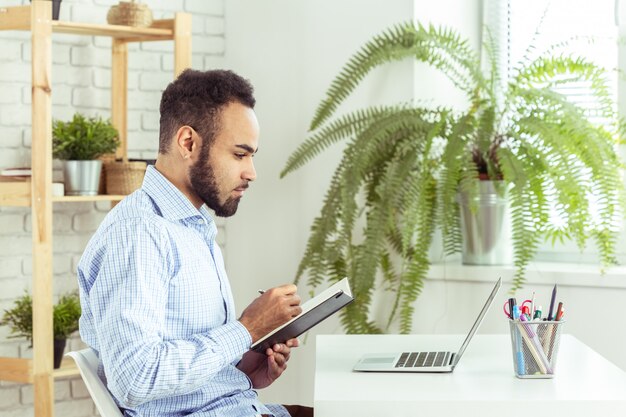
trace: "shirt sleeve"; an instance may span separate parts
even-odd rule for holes
[[[202,334],[196,334],[184,339],[164,340],[171,262],[168,258],[168,239],[156,226],[139,221],[131,223],[112,225],[110,230],[102,235],[100,244],[96,244],[91,254],[91,266],[87,270],[96,276],[87,295],[93,319],[95,335],[100,347],[99,353],[104,367],[108,388],[123,406],[132,408],[149,401],[195,391],[209,380],[221,369],[239,358],[251,345],[251,337],[243,325],[235,320]]]
[[[291,417],[285,407],[279,404],[265,404],[266,408],[271,411],[274,417]]]

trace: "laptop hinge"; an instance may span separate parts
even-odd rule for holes
[[[450,359],[448,364],[449,366],[453,366],[455,363],[455,359],[457,355],[456,353],[452,353],[450,356]]]

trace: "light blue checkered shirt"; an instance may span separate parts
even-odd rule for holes
[[[83,313],[80,320],[80,333],[83,340],[100,354],[99,374],[127,416],[252,416],[259,413],[289,416],[284,407],[275,404],[265,405],[260,403],[248,377],[235,366],[251,345],[251,337],[242,324],[236,320],[233,299],[220,250],[215,240],[217,229],[206,207],[197,210],[184,195],[153,167],[149,166],[141,189],[126,198],[108,214],[90,241],[78,265],[78,276]]]

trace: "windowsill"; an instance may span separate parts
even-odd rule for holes
[[[626,266],[615,266],[606,268],[603,275],[600,265],[590,264],[534,262],[528,265],[526,272],[526,284],[540,284],[579,287],[614,288],[626,289]],[[427,279],[438,280],[482,282],[493,282],[501,276],[504,282],[511,282],[516,270],[515,266],[507,266],[503,265],[491,266],[463,265],[459,260],[453,261],[433,263],[427,275]]]

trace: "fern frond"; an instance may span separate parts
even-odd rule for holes
[[[400,105],[396,106],[383,106],[364,109],[348,114],[334,121],[312,136],[300,145],[290,156],[280,174],[281,179],[289,173],[296,170],[314,158],[324,150],[335,143],[347,138],[351,137],[373,123],[382,118],[384,118],[406,109],[409,105]]]
[[[400,332],[404,334],[410,333],[412,326],[412,320],[414,309],[414,302],[421,293],[426,275],[431,263],[428,258],[428,250],[431,244],[435,228],[432,220],[435,215],[435,211],[437,207],[436,182],[433,176],[427,178],[423,186],[422,197],[419,201],[420,205],[417,211],[418,215],[418,225],[415,232],[415,247],[413,251],[405,273],[403,274],[399,294],[401,297],[399,319],[400,317]]]
[[[456,201],[463,172],[471,162],[467,159],[469,145],[474,129],[474,120],[472,115],[465,115],[455,122],[447,138],[447,142],[441,159],[442,166],[438,188],[438,211],[435,215],[441,227],[444,251],[447,255],[459,252],[461,248],[461,238],[459,222],[458,202]],[[471,179],[476,180],[477,175]]]
[[[326,97],[318,107],[312,120],[310,130],[314,130],[329,118],[340,104],[348,97],[371,70],[380,65],[410,57],[429,64],[441,70],[459,88],[470,96],[473,90],[472,86],[483,81],[478,64],[478,58],[467,42],[453,31],[444,28],[438,29],[432,26],[426,28],[419,24],[408,22],[389,29],[378,35],[368,42],[352,57],[333,81],[327,92]]]

